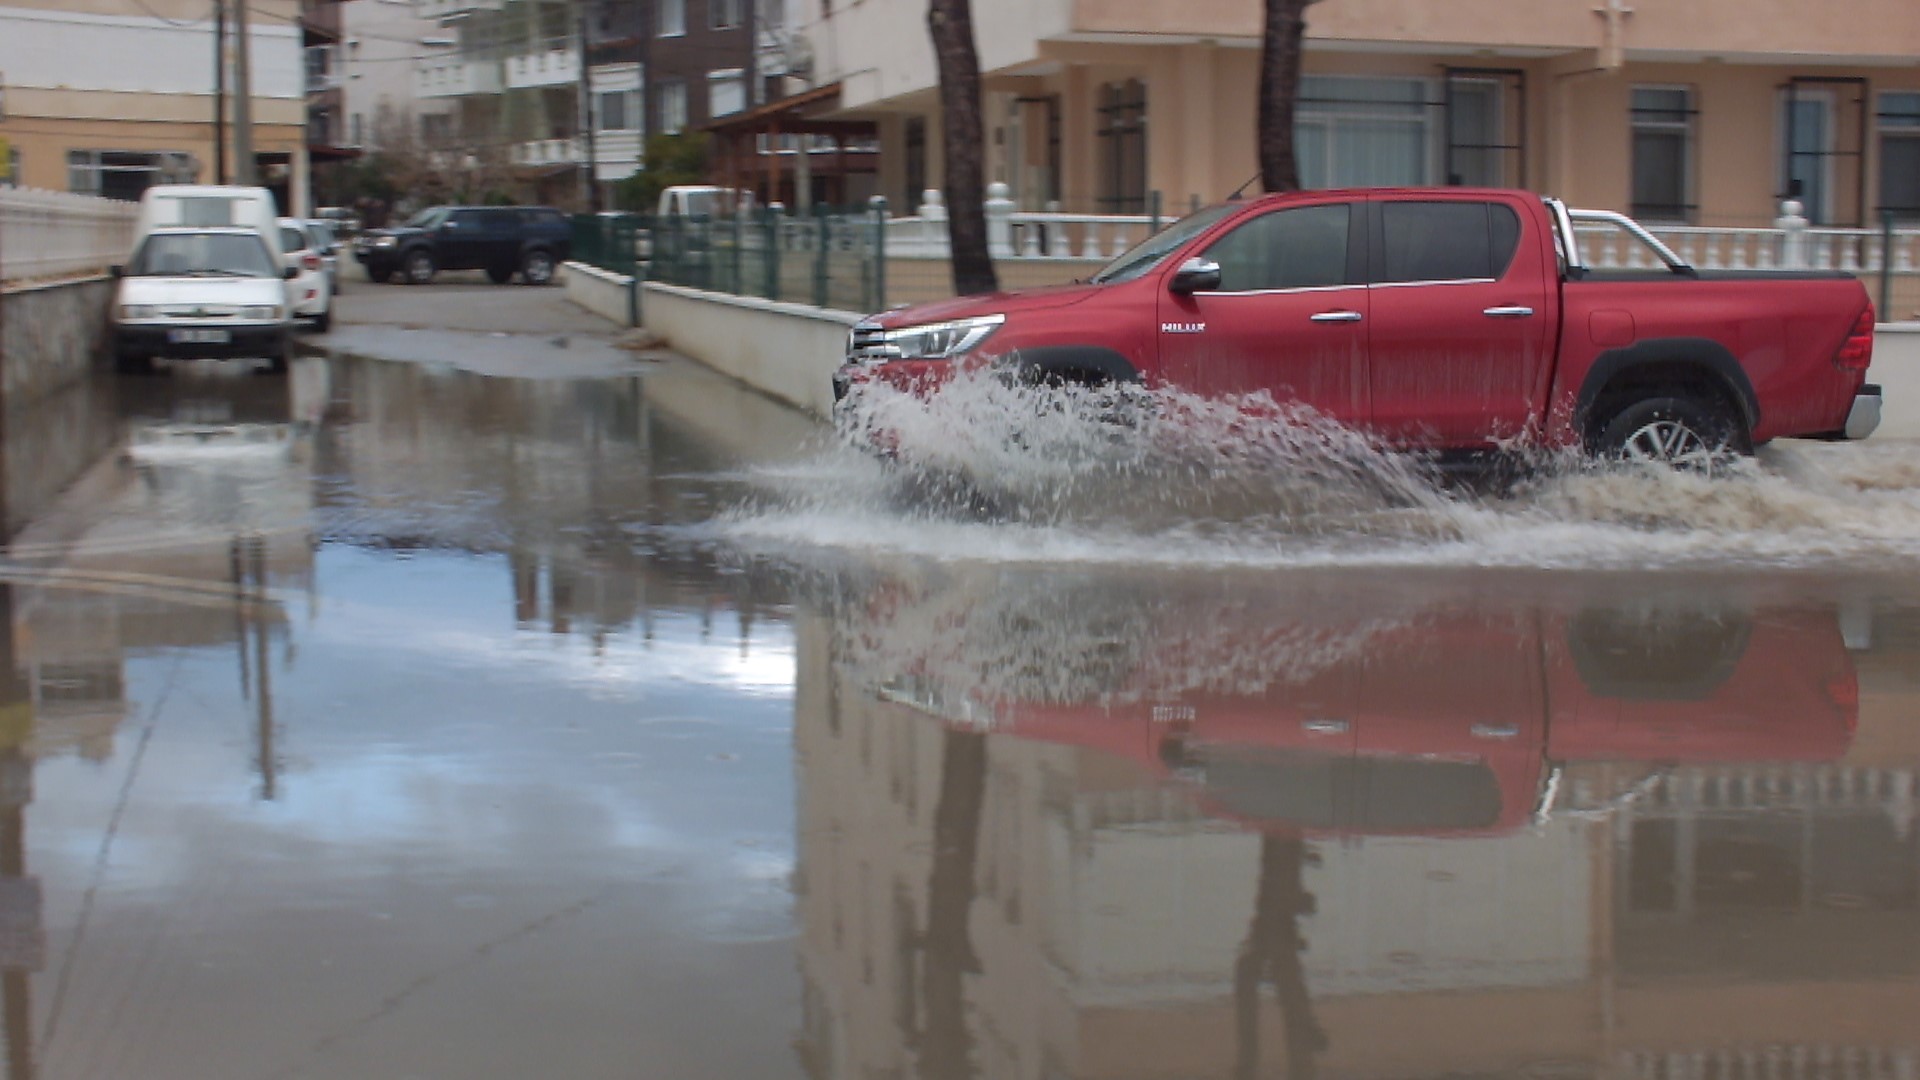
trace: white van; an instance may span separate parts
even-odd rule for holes
[[[272,193],[261,187],[222,185],[155,185],[146,189],[142,196],[136,222],[136,245],[155,229],[169,227],[215,228],[249,228],[259,232],[278,261],[284,257],[278,223],[279,213]]]
[[[284,266],[277,242],[270,248],[264,235],[249,227],[204,228],[160,226],[145,235],[127,265],[112,267],[118,282],[110,320],[117,368],[126,373],[152,372],[155,358],[213,358],[246,357],[266,359],[275,371],[287,370],[290,321],[286,282],[297,270]]]

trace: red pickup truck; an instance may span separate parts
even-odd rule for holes
[[[1843,272],[1698,271],[1621,214],[1570,210],[1556,200],[1510,189],[1333,189],[1275,195],[1203,208],[1146,240],[1081,284],[953,299],[884,312],[855,325],[833,389],[841,412],[857,385],[875,380],[919,394],[932,393],[959,370],[987,366],[1035,383],[1165,385],[1212,397],[1266,392],[1372,433],[1395,448],[1472,451],[1526,442],[1668,461],[1730,450],[1743,453],[1775,437],[1865,438],[1879,423],[1880,388],[1866,382],[1875,314],[1862,284]],[[1656,270],[1601,270],[1583,264],[1576,223],[1621,228],[1649,247]]]
[[[1115,755],[1197,798],[1210,814],[1256,828],[1322,835],[1450,835],[1502,833],[1532,822],[1559,798],[1564,766],[1602,762],[1638,765],[1648,772],[1681,765],[1835,761],[1851,747],[1859,713],[1858,679],[1833,609],[1808,606],[1647,610],[1643,602],[1446,610],[1395,623],[1291,613],[1260,595],[1231,602],[1166,598],[1134,608],[1148,616],[1095,650],[1062,640],[1059,655],[1021,655],[1023,663],[1052,677],[1046,686],[969,686],[971,672],[1008,671],[1005,610],[974,612],[934,597],[909,594],[871,610],[851,628],[899,660],[924,647],[923,664],[873,665],[876,696],[962,726]],[[1062,694],[1063,672],[1086,673],[1089,682]],[[1291,673],[1304,657],[1324,663]]]

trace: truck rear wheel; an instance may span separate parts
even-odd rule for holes
[[[1693,397],[1662,396],[1643,399],[1628,405],[1606,423],[1594,446],[1599,454],[1623,460],[1651,463],[1706,472],[1752,453],[1751,434],[1734,410],[1724,402],[1703,400]]]

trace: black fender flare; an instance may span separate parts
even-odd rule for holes
[[[1069,345],[1065,346],[1047,346],[1019,350],[1007,356],[1008,364],[1022,381],[1033,383],[1045,382],[1058,373],[1071,372],[1080,377],[1077,381],[1084,381],[1085,375],[1092,374],[1112,383],[1138,383],[1142,381],[1141,373],[1123,354],[1112,349],[1096,346]]]
[[[1724,388],[1739,410],[1749,430],[1758,425],[1761,413],[1750,378],[1731,352],[1719,342],[1705,338],[1657,338],[1601,353],[1587,373],[1576,399],[1574,419],[1584,429],[1603,390],[1618,376],[1636,368],[1657,365],[1676,365],[1692,367],[1707,373]]]

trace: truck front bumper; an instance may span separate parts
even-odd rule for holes
[[[1844,429],[1845,438],[1852,440],[1866,439],[1880,424],[1883,398],[1881,386],[1875,384],[1865,384],[1857,392]]]

